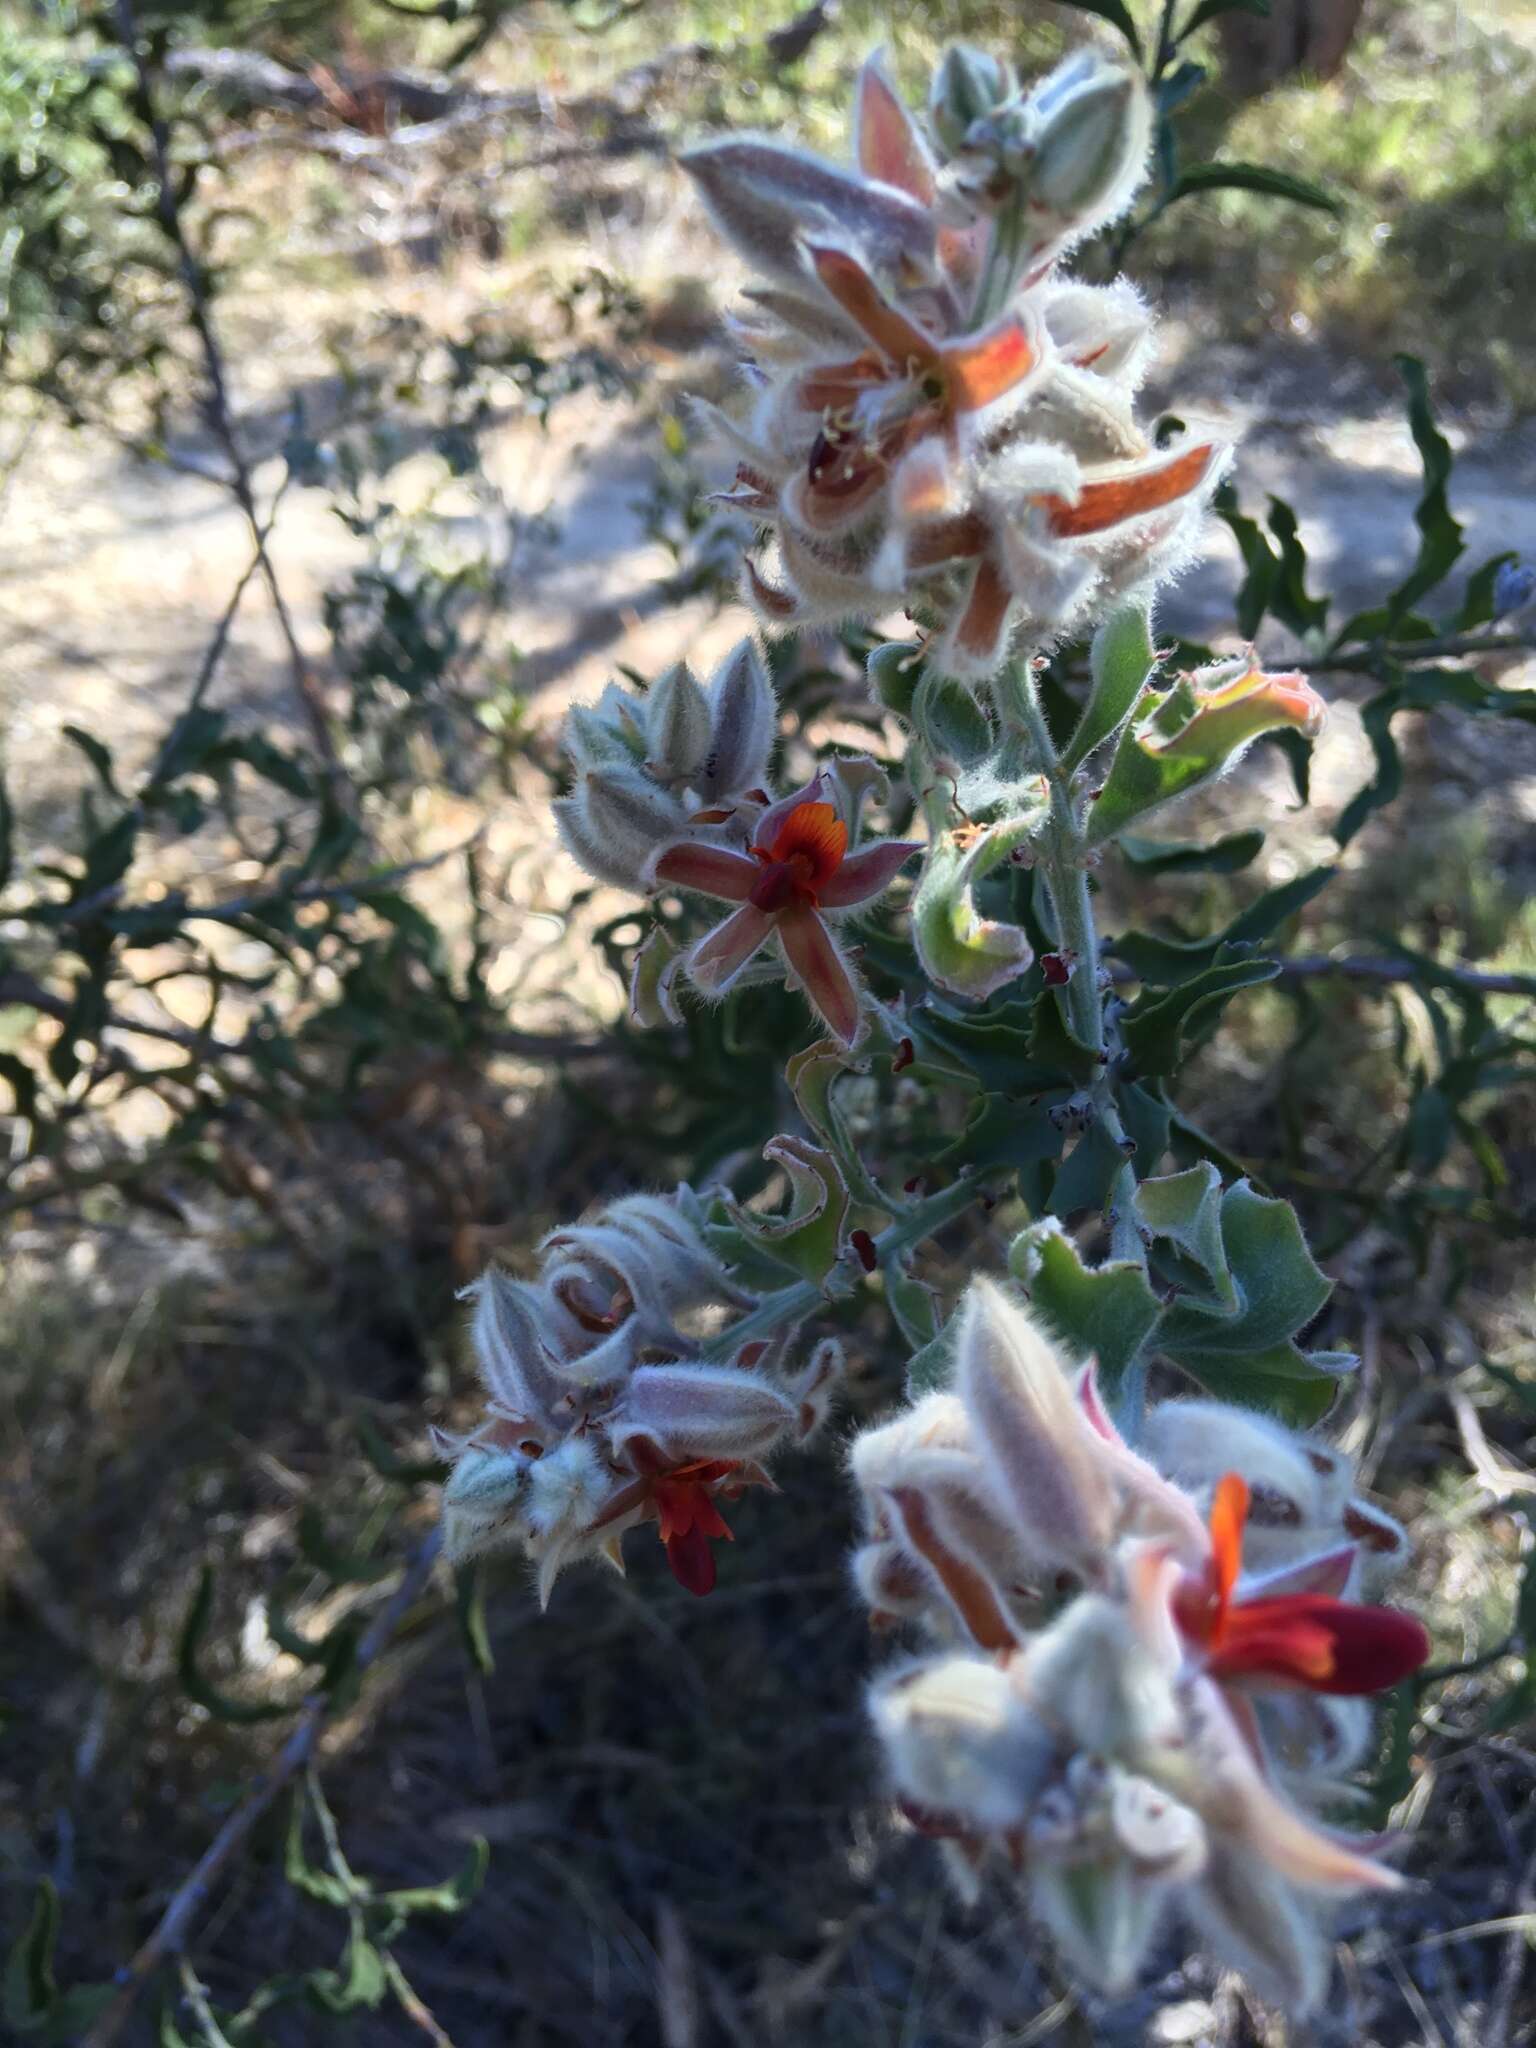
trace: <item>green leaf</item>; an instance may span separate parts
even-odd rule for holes
[[[1280,620],[1301,638],[1325,625],[1329,607],[1327,598],[1312,598],[1306,587],[1308,560],[1295,511],[1284,499],[1272,494],[1269,500],[1269,526],[1279,545],[1279,559],[1273,588],[1270,597],[1270,608]]]
[[[1075,1359],[1096,1358],[1101,1384],[1111,1401],[1158,1323],[1159,1305],[1140,1266],[1133,1261],[1112,1261],[1091,1269],[1084,1266],[1078,1247],[1055,1218],[1048,1218],[1027,1227],[1013,1240],[1008,1253],[1009,1270],[1020,1282],[1040,1317]]]
[[[474,1669],[480,1676],[492,1676],[497,1666],[489,1637],[485,1612],[483,1575],[474,1561],[455,1569],[455,1612],[461,1638]]]
[[[783,1173],[789,1184],[789,1203],[781,1215],[764,1214],[729,1199],[725,1205],[735,1225],[751,1243],[805,1278],[820,1283],[827,1279],[841,1252],[849,1193],[835,1158],[825,1149],[794,1135],[780,1135],[768,1141],[762,1156]]]
[[[30,2030],[50,2016],[59,1993],[52,1966],[59,1925],[58,1895],[52,1881],[43,1879],[37,1887],[27,1924],[8,1953],[3,1982],[3,2013],[8,2022]]]
[[[1182,42],[1210,21],[1230,12],[1241,12],[1265,19],[1270,15],[1270,0],[1199,0],[1175,38],[1176,43]]]
[[[1143,53],[1139,32],[1125,0],[1066,0],[1066,4],[1110,23],[1120,32],[1139,61]]]
[[[1238,189],[1274,197],[1335,214],[1342,212],[1341,203],[1320,185],[1284,170],[1245,162],[1209,162],[1188,167],[1179,173],[1163,203],[1165,207],[1194,194],[1220,189]]]
[[[1137,873],[1148,875],[1190,872],[1236,873],[1250,864],[1262,849],[1266,833],[1256,829],[1222,837],[1210,842],[1162,842],[1130,834],[1122,834],[1117,841],[1119,852]]]
[[[935,1290],[919,1279],[898,1259],[892,1259],[882,1268],[880,1277],[885,1299],[905,1343],[917,1350],[929,1345],[938,1337],[941,1328],[938,1297]]]
[[[1147,612],[1143,606],[1130,606],[1115,612],[1095,634],[1090,651],[1091,686],[1078,726],[1063,756],[1063,767],[1069,773],[1125,724],[1156,666]]]
[[[170,728],[144,791],[146,797],[178,776],[201,769],[223,737],[226,722],[224,713],[196,707],[180,715]]]
[[[140,822],[138,812],[131,809],[95,836],[84,850],[85,869],[58,921],[68,921],[68,912],[109,890],[113,890],[132,865]]]
[[[926,667],[912,699],[911,721],[922,742],[931,754],[951,757],[963,767],[973,766],[985,759],[995,745],[991,724],[966,685]]]
[[[1124,961],[1143,982],[1161,986],[1174,986],[1218,964],[1225,964],[1268,938],[1319,894],[1337,874],[1336,866],[1324,865],[1263,892],[1221,932],[1202,940],[1177,939],[1135,931],[1117,935],[1104,949]]]
[[[1461,607],[1453,623],[1455,632],[1470,632],[1494,620],[1494,589],[1500,570],[1505,566],[1520,559],[1515,551],[1504,551],[1488,559],[1468,579]]]
[[[1067,1219],[1086,1211],[1102,1212],[1126,1157],[1096,1119],[1080,1135],[1052,1182],[1048,1206],[1050,1215]]]
[[[214,1575],[210,1567],[204,1567],[177,1644],[177,1669],[182,1690],[214,1718],[233,1725],[246,1725],[290,1716],[303,1702],[250,1702],[234,1700],[221,1692],[202,1672],[198,1658],[211,1620],[214,1595]]]
[[[946,1390],[952,1384],[955,1368],[952,1326],[946,1325],[935,1338],[915,1353],[909,1362],[905,1379],[905,1392],[910,1401],[917,1401],[927,1394]]]
[[[383,2002],[390,1986],[385,1960],[358,1926],[353,1926],[339,1972],[316,1972],[309,1980],[309,1988],[316,2003],[327,2013],[338,2016],[362,2009],[374,2009]]]
[[[1223,1239],[1221,1175],[1215,1165],[1207,1161],[1170,1176],[1143,1180],[1137,1189],[1136,1205],[1139,1222],[1154,1238],[1173,1246],[1183,1261],[1200,1275],[1208,1301],[1223,1312],[1234,1313],[1238,1306],[1237,1290],[1230,1271]]]
[[[1063,1136],[1043,1102],[1024,1103],[991,1091],[978,1096],[972,1104],[964,1132],[936,1156],[934,1163],[943,1168],[971,1167],[979,1171],[1002,1166],[1020,1168],[1043,1159],[1055,1158],[1062,1150]]]
[[[1407,387],[1409,426],[1421,458],[1423,487],[1414,516],[1421,537],[1417,559],[1407,578],[1390,594],[1387,610],[1392,623],[1410,611],[1426,593],[1438,586],[1464,551],[1463,529],[1451,512],[1446,487],[1454,463],[1451,448],[1434,420],[1424,365],[1411,355],[1398,353],[1393,359]]]
[[[910,1014],[911,1032],[918,1047],[934,1049],[963,1071],[972,1074],[983,1087],[1005,1094],[1026,1095],[1051,1089],[1074,1077],[1059,1059],[1050,1064],[1035,1055],[1031,1044],[1037,1003],[1015,998],[966,1016],[931,998]]]
[[[1244,637],[1252,640],[1266,614],[1279,570],[1279,558],[1264,530],[1257,521],[1241,512],[1231,482],[1223,482],[1213,500],[1214,508],[1225,522],[1237,542],[1245,567],[1245,575],[1236,599],[1236,619],[1239,631]]]
[[[414,1887],[381,1894],[379,1902],[405,1917],[420,1911],[454,1915],[464,1911],[474,1900],[482,1888],[489,1864],[489,1847],[484,1838],[475,1835],[461,1869],[449,1880],[434,1886]]]
[[[1227,1190],[1221,1204],[1222,1247],[1237,1299],[1232,1312],[1181,1299],[1166,1311],[1159,1335],[1159,1347],[1200,1377],[1197,1360],[1209,1356],[1230,1358],[1269,1352],[1290,1340],[1321,1310],[1331,1291],[1331,1284],[1312,1259],[1293,1209],[1283,1200],[1261,1196],[1243,1179]]]
[[[932,832],[911,909],[912,942],[927,980],[946,992],[980,1002],[1021,976],[1033,958],[1028,938],[1017,925],[985,917],[976,908],[975,886],[1035,830],[1039,819],[1029,813],[987,829],[964,845],[959,835],[939,827],[930,810]]]
[[[376,1584],[389,1575],[393,1568],[390,1560],[344,1550],[330,1539],[318,1509],[311,1502],[301,1511],[297,1534],[300,1553],[313,1566],[337,1584]]]
[[[1470,670],[1433,668],[1410,671],[1365,704],[1360,717],[1377,765],[1373,780],[1359,789],[1344,808],[1333,831],[1339,845],[1347,845],[1374,812],[1394,800],[1402,788],[1402,761],[1390,727],[1402,712],[1454,708],[1479,716],[1507,717],[1521,723],[1536,724],[1536,691],[1505,689],[1483,679]]]
[[[1211,1028],[1232,996],[1242,989],[1276,978],[1279,964],[1269,960],[1249,960],[1214,965],[1159,997],[1142,996],[1128,1011],[1121,1029],[1132,1065],[1139,1075],[1174,1073],[1194,1043]]]
[[[1296,1428],[1309,1428],[1322,1419],[1338,1394],[1339,1368],[1317,1363],[1336,1354],[1308,1354],[1292,1343],[1283,1343],[1262,1352],[1228,1358],[1211,1352],[1178,1361],[1214,1398],[1272,1412]]]
[[[1053,987],[1045,990],[1035,1004],[1028,1043],[1030,1054],[1040,1069],[1067,1080],[1084,1083],[1096,1076],[1102,1063],[1097,1052],[1080,1039],[1073,1030],[1067,1012],[1065,990]]]
[[[369,1463],[378,1475],[408,1487],[424,1484],[442,1484],[451,1469],[447,1461],[439,1458],[412,1460],[404,1458],[394,1451],[370,1416],[358,1415],[355,1425],[360,1447]]]
[[[307,1800],[306,1795],[301,1789],[295,1795],[291,1805],[284,1855],[284,1875],[288,1884],[301,1893],[329,1906],[346,1909],[356,1895],[356,1887],[334,1873],[310,1864],[305,1853],[303,1837]]]
[[[116,781],[113,756],[110,748],[96,736],[77,725],[67,723],[61,726],[62,735],[72,743],[85,757],[102,786],[104,793],[118,803],[128,802]]]

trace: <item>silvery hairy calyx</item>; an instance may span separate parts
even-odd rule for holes
[[[1267,672],[1251,646],[1176,672],[1151,637],[1155,595],[1191,558],[1231,451],[1211,433],[1155,439],[1135,411],[1151,323],[1136,291],[1067,276],[1071,251],[1124,211],[1144,178],[1153,120],[1143,80],[1090,50],[1026,91],[1006,65],[960,48],[940,64],[922,117],[907,111],[878,60],[857,78],[850,163],[749,134],[706,142],[683,158],[714,224],[745,262],[742,390],[703,415],[736,468],[724,499],[746,517],[744,591],[767,631],[911,620],[867,659],[880,756],[839,752],[790,717],[773,680],[795,674],[795,644],[741,640],[706,679],[684,662],[571,709],[562,732],[571,785],[554,810],[565,849],[596,883],[649,904],[630,974],[631,1025],[666,1032],[751,1029],[773,980],[802,993],[812,1033],[783,1062],[800,1125],[765,1144],[766,1184],[626,1197],[546,1240],[534,1279],[492,1271],[471,1292],[485,1414],[447,1448],[446,1539],[455,1559],[510,1543],[533,1560],[542,1598],[567,1563],[620,1559],[625,1531],[653,1523],[684,1587],[709,1592],[727,1504],[823,1422],[842,1366],[838,1344],[797,1334],[832,1307],[858,1338],[885,1314],[912,1353],[907,1407],[856,1437],[849,1462],[863,1523],[852,1574],[873,1623],[907,1646],[872,1686],[869,1710],[895,1806],[971,1889],[1000,1872],[1082,1985],[1121,1994],[1177,1925],[1293,2011],[1317,2005],[1327,1980],[1329,1899],[1394,1887],[1387,1843],[1339,1831],[1372,1729],[1367,1699],[1417,1670],[1429,1648],[1419,1622],[1376,1599],[1408,1549],[1403,1530],[1356,1492],[1350,1460],[1313,1433],[1353,1358],[1302,1343],[1331,1292],[1287,1203],[1234,1179],[1165,1091],[1226,1000],[1267,973],[1242,927],[1198,954],[1187,974],[1124,1000],[1101,967],[1092,870],[1129,829],[1216,779],[1263,733],[1315,737],[1325,708],[1302,674]],[[952,1315],[912,1263],[923,1243],[983,1197],[1023,1215],[1008,1261],[1022,1296],[978,1280]],[[889,1170],[876,1085],[887,1074],[934,1119],[919,1173]],[[1065,658],[1048,712],[1043,669]]]

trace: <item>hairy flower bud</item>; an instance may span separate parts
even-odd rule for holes
[[[756,642],[743,638],[724,659],[711,680],[707,707],[708,733],[693,786],[706,801],[717,804],[765,782],[776,731],[776,700]]]
[[[957,1656],[923,1663],[880,1680],[870,1691],[869,1708],[899,1798],[925,1813],[956,1820],[982,1833],[1003,1832],[1023,1824],[1056,1756],[1057,1740],[1025,1704],[1003,1670],[974,1656]]]
[[[639,769],[616,767],[586,771],[572,795],[555,801],[552,807],[561,840],[574,860],[597,879],[632,890],[639,889],[641,873],[659,845],[676,838],[687,827],[687,814],[680,801]]]
[[[933,77],[929,97],[929,115],[938,138],[952,154],[962,149],[974,124],[992,114],[1016,94],[1019,85],[1011,65],[971,45],[955,44],[947,48]]]
[[[1075,236],[1086,235],[1124,210],[1144,176],[1151,139],[1152,115],[1150,98],[1140,74],[1086,50],[1060,66],[1029,97],[1036,122],[1035,161],[1028,181],[1031,203],[1049,210]]]
[[[710,713],[705,696],[686,663],[677,663],[654,682],[645,702],[646,768],[657,780],[669,785],[693,785],[710,744]]]

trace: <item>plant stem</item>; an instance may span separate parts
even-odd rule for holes
[[[301,1772],[309,1768],[332,1709],[331,1695],[319,1692],[308,1702],[296,1727],[265,1773],[254,1783],[224,1823],[195,1869],[179,1886],[152,1932],[120,1975],[120,1990],[83,2037],[80,2048],[106,2048],[118,2039],[144,1989],[170,1956],[181,1954],[191,1929],[227,1866],[282,1790]],[[352,1669],[360,1674],[378,1659],[429,1583],[441,1549],[441,1530],[435,1526],[420,1542],[389,1599],[376,1613],[356,1650]]]
[[[173,170],[169,127],[161,112],[155,63],[140,31],[133,0],[113,0],[117,38],[134,68],[140,113],[149,134],[154,165],[156,218],[175,255],[187,301],[189,318],[202,357],[207,390],[205,416],[229,464],[229,474],[223,481],[246,521],[254,543],[254,565],[262,578],[288,654],[294,685],[324,771],[342,808],[354,810],[355,797],[336,751],[323,692],[305,656],[268,547],[270,524],[258,512],[252,470],[236,431],[222,348],[214,326],[206,274],[187,233]],[[194,702],[203,694],[224,644],[217,638],[207,673],[199,675]]]
[[[1124,1153],[1129,1143],[1114,1095],[1109,1069],[1110,1047],[1104,1023],[1097,930],[1085,861],[1086,842],[1071,785],[1045,720],[1031,666],[1024,660],[1006,672],[999,690],[1003,714],[1025,734],[1048,785],[1052,822],[1042,844],[1042,865],[1055,914],[1060,944],[1069,961],[1070,977],[1066,986],[1067,1013],[1073,1033],[1095,1056],[1099,1066],[1089,1090],[1095,1119],[1106,1138]],[[1135,1216],[1136,1176],[1128,1156],[1116,1173],[1110,1194],[1111,1256],[1146,1264]]]
[[[837,1293],[847,1292],[847,1281],[836,1267],[825,1283],[808,1280],[791,1283],[765,1296],[755,1308],[703,1345],[698,1356],[705,1361],[729,1361],[745,1343],[768,1335],[813,1313]],[[873,1241],[878,1270],[935,1232],[979,1199],[984,1188],[980,1176],[964,1178],[915,1203]]]

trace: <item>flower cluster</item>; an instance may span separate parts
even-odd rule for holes
[[[1190,435],[1156,446],[1134,416],[1134,397],[1148,358],[1149,315],[1128,284],[1094,287],[1059,276],[1058,257],[1126,206],[1145,172],[1152,123],[1142,80],[1094,52],[1079,53],[1026,95],[1002,66],[954,52],[935,81],[931,124],[952,152],[945,160],[872,60],[858,80],[853,167],[848,169],[766,138],[735,136],[695,148],[683,158],[719,228],[760,276],[737,331],[753,363],[754,398],[744,416],[708,415],[739,461],[731,501],[777,536],[778,577],[748,565],[749,595],[770,624],[877,617],[908,603],[936,628],[935,665],[969,681],[994,676],[1021,635],[1035,648],[1167,578],[1185,561],[1230,451],[1216,439]]]
[[[752,795],[762,804],[777,729],[774,691],[755,644],[744,639],[725,657],[705,689],[682,662],[659,677],[642,700],[611,682],[596,704],[573,706],[563,723],[562,742],[573,769],[573,790],[553,805],[557,829],[568,852],[590,875],[621,888],[638,887],[655,852],[701,820],[725,824]]]
[[[750,1306],[755,1298],[733,1285],[701,1236],[699,1206],[686,1187],[671,1197],[632,1196],[613,1202],[590,1222],[561,1229],[545,1240],[538,1283],[522,1283],[492,1267],[475,1286],[472,1340],[488,1398],[486,1419],[467,1436],[443,1439],[454,1466],[443,1494],[447,1552],[459,1561],[505,1543],[519,1544],[537,1564],[540,1598],[544,1601],[563,1566],[599,1554],[622,1570],[621,1538],[644,1520],[656,1522],[673,1574],[692,1593],[707,1593],[716,1580],[711,1542],[731,1537],[717,1502],[770,1483],[761,1461],[779,1444],[806,1438],[823,1419],[840,1363],[836,1344],[822,1343],[797,1377],[772,1372],[784,1343],[745,1342],[728,1364],[703,1361],[699,1340],[679,1328],[678,1317],[711,1305]]]
[[[1140,1451],[1123,1442],[1102,1406],[1091,1366],[1073,1379],[1027,1313],[993,1285],[975,1283],[959,1319],[955,1392],[931,1394],[855,1443],[851,1462],[865,1517],[854,1577],[878,1624],[913,1623],[935,1646],[878,1679],[869,1702],[899,1804],[913,1825],[942,1839],[968,1884],[991,1853],[1020,1875],[1032,1908],[1080,1979],[1108,1994],[1130,1987],[1167,1915],[1176,1908],[1263,1993],[1300,2012],[1316,2004],[1326,1980],[1328,1950],[1319,1905],[1328,1895],[1398,1882],[1372,1853],[1310,1817],[1366,1747],[1366,1695],[1398,1682],[1425,1661],[1428,1638],[1413,1617],[1361,1601],[1406,1554],[1399,1527],[1355,1495],[1347,1458],[1249,1412],[1208,1401],[1166,1401],[1151,1410]]]
[[[920,842],[893,840],[857,845],[865,801],[885,794],[884,776],[867,756],[832,760],[800,789],[775,802],[764,787],[774,732],[773,694],[755,646],[744,640],[726,658],[706,695],[682,664],[655,684],[643,704],[612,684],[596,706],[578,706],[568,715],[564,738],[577,775],[577,789],[553,807],[566,849],[597,878],[649,892],[668,885],[739,906],[678,960],[653,944],[637,965],[633,1007],[642,1022],[642,984],[657,998],[660,1015],[673,1017],[671,986],[680,965],[699,992],[716,999],[733,987],[770,939],[776,942],[787,970],[832,1033],[852,1046],[862,1029],[862,1002],[853,969],[828,920],[881,895]]]

